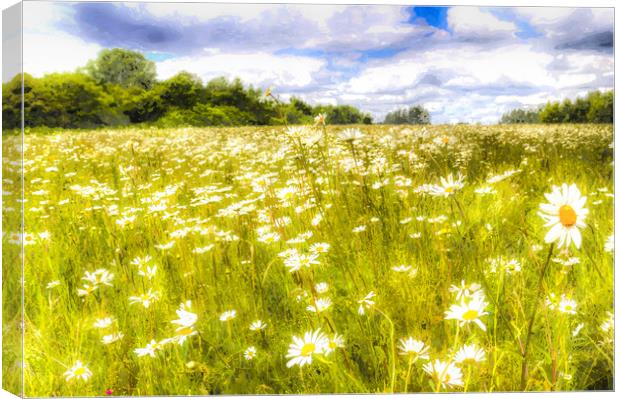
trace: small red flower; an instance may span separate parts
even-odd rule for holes
[[[105,394],[107,395],[111,395],[113,394],[113,390],[109,388],[105,390]]]

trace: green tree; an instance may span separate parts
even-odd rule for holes
[[[564,117],[559,102],[548,102],[542,109],[540,113],[540,121],[543,123],[560,123],[564,121]]]
[[[539,109],[514,109],[502,115],[499,123],[506,124],[529,123],[529,124],[538,123],[540,122]]]
[[[190,108],[197,104],[204,95],[204,89],[201,80],[197,75],[182,71],[165,81],[161,83],[162,88],[161,92],[161,96],[167,106],[171,106],[183,108]]]
[[[113,49],[105,49],[100,52],[95,60],[89,61],[85,68],[85,72],[100,84],[110,83],[119,85],[126,88],[135,87],[145,89],[149,89],[153,86],[156,76],[155,64],[151,61],[146,59],[142,53],[124,49],[115,48]]]
[[[423,106],[419,105],[415,105],[408,108],[399,109],[394,111],[387,114],[384,120],[384,123],[389,124],[430,124],[430,114]]]
[[[587,115],[588,122],[595,123],[613,123],[613,100],[614,92],[610,91],[603,93],[597,91],[589,94],[587,98],[590,104],[590,106]]]
[[[109,97],[93,79],[81,73],[58,73],[47,75],[33,83],[27,103],[27,112],[25,112],[24,122],[25,126],[38,126],[80,128],[93,127],[102,124],[104,115],[109,111],[108,105],[110,101]]]

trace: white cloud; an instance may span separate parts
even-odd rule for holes
[[[85,41],[80,38],[64,32],[55,26],[72,15],[72,9],[62,4],[41,2],[26,2],[23,4],[24,10],[23,53],[23,67],[25,72],[37,77],[54,72],[72,72],[77,68],[85,65],[87,61],[96,57],[101,47],[94,43]]]
[[[427,106],[436,122],[450,122],[457,120],[488,123],[496,122],[501,114],[511,108],[526,105],[536,105],[560,98],[573,97],[583,93],[584,89],[613,88],[613,57],[605,54],[583,54],[579,52],[550,53],[529,44],[508,44],[491,48],[460,43],[451,47],[436,47],[421,51],[403,53],[392,59],[372,63],[358,75],[339,85],[337,92],[342,93],[341,98],[350,99],[353,105],[362,105],[380,120],[387,112],[397,108],[419,103]],[[438,75],[439,87],[423,83],[428,74]],[[551,66],[559,63],[561,68],[554,70]]]
[[[265,88],[271,85],[290,88],[298,88],[310,85],[315,81],[313,75],[317,73],[325,66],[326,61],[314,58],[295,56],[279,56],[264,52],[246,53],[211,53],[205,55],[181,57],[167,60],[157,63],[158,78],[166,79],[183,70],[198,74],[205,82],[215,77],[224,76],[231,78],[239,77],[245,83]]]
[[[516,25],[511,22],[500,20],[489,12],[485,12],[476,7],[469,7],[451,7],[447,13],[447,21],[449,26],[455,34],[462,36],[473,36],[483,38],[492,37],[496,38],[500,36],[512,36],[517,30]]]
[[[93,43],[88,43],[77,37],[59,32],[49,33],[25,33],[23,39],[23,67],[25,72],[37,77],[54,72],[73,72],[76,68],[85,66],[88,60],[94,59],[102,48],[98,45]]]

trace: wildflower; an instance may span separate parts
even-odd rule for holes
[[[318,313],[322,312],[328,309],[332,304],[332,302],[330,298],[320,298],[316,300],[314,305],[309,305],[307,308],[308,311]]]
[[[572,241],[578,249],[581,247],[582,238],[579,229],[585,227],[585,218],[588,213],[588,209],[584,208],[586,197],[582,197],[580,192],[575,184],[568,186],[565,182],[561,188],[553,186],[551,193],[546,193],[545,196],[550,203],[540,205],[541,212],[538,213],[545,221],[545,226],[550,228],[545,237],[545,242],[550,243],[558,241],[559,247],[569,247]]]
[[[604,333],[610,333],[611,331],[611,335],[613,335],[615,322],[613,313],[609,311],[607,311],[606,316],[607,314],[607,318],[601,323],[600,328]]]
[[[92,376],[92,372],[80,361],[78,360],[72,367],[67,370],[64,374],[66,381],[69,381],[73,379],[80,379],[86,381]]]
[[[430,362],[424,365],[423,370],[432,377],[434,381],[444,387],[461,386],[463,385],[462,374],[461,370],[451,362],[444,362],[437,359],[433,362]]]
[[[143,348],[137,348],[133,351],[138,357],[142,357],[148,355],[154,358],[155,356],[155,352],[162,349],[162,344],[153,339]]]
[[[585,325],[584,323],[580,323],[573,329],[572,334],[573,337],[576,337],[583,328]]]
[[[91,283],[85,283],[82,289],[77,289],[78,295],[80,297],[89,295],[90,294],[95,291],[98,287],[99,286]]]
[[[254,346],[250,346],[244,351],[244,355],[245,359],[250,360],[251,360],[256,356],[257,352],[255,347]]]
[[[359,305],[358,310],[358,314],[363,315],[365,314],[365,311],[371,309],[375,304],[375,303],[372,299],[377,295],[373,292],[375,291],[370,291],[365,297],[360,300],[356,301]]]
[[[327,355],[334,351],[335,349],[340,348],[344,348],[345,346],[344,338],[340,335],[338,333],[334,333],[333,337],[329,338],[329,340],[328,344],[324,349],[324,353]]]
[[[406,338],[408,339],[400,339],[398,344],[399,354],[403,356],[407,356],[413,362],[419,359],[429,359],[428,353],[430,348],[426,346],[424,342],[416,340],[411,337]]]
[[[46,286],[47,289],[51,289],[55,287],[60,285],[60,281],[58,280],[53,280],[55,281],[50,281]]]
[[[342,131],[338,134],[338,139],[342,141],[352,143],[361,139],[365,136],[364,135],[359,129],[351,128],[350,129],[346,129]]]
[[[137,274],[146,277],[150,280],[152,280],[155,276],[157,271],[157,267],[158,266],[155,265],[151,266],[146,266],[146,268],[144,269],[140,269]]]
[[[179,328],[188,327],[192,327],[196,323],[198,316],[194,313],[190,312],[191,308],[191,301],[189,300],[184,303],[181,303],[180,307],[176,311],[177,315],[179,319],[170,322],[178,325],[182,327]]]
[[[104,269],[98,269],[91,273],[87,271],[82,279],[87,281],[94,285],[102,284],[110,286],[112,285],[111,282],[114,276],[108,270]]]
[[[105,390],[105,394],[107,395],[111,395],[113,394],[113,390],[109,388]]]
[[[326,335],[318,329],[314,331],[305,332],[303,339],[293,336],[293,343],[290,344],[286,357],[290,359],[286,364],[289,369],[295,365],[302,367],[305,365],[312,363],[313,355],[324,353],[325,349],[329,344],[329,340]]]
[[[112,325],[114,321],[115,320],[111,317],[103,317],[105,318],[97,319],[93,325],[94,328],[103,329],[108,327]]]
[[[469,345],[465,345],[459,349],[455,356],[455,363],[478,362],[483,362],[486,358],[485,353],[483,349],[474,344]]]
[[[165,250],[170,249],[175,245],[176,241],[175,242],[174,240],[167,243],[156,245],[155,244],[155,248],[162,250]]]
[[[107,345],[112,343],[118,341],[124,337],[124,334],[120,332],[115,332],[117,333],[114,333],[103,336],[101,340],[103,344]]]
[[[497,183],[506,179],[522,171],[520,170],[508,170],[503,173],[493,176],[487,179],[487,184],[492,184]]]
[[[329,248],[330,248],[330,244],[320,242],[322,243],[316,243],[312,245],[309,249],[310,252],[315,253],[324,253],[328,252]]]
[[[267,232],[257,237],[257,241],[264,243],[269,244],[277,242],[280,240],[280,236],[278,233],[272,232]]]
[[[558,309],[561,313],[572,314],[576,314],[576,311],[577,303],[573,300],[565,297],[560,300],[559,306],[558,304]]]
[[[138,257],[134,258],[131,262],[131,264],[136,266],[139,268],[143,268],[143,267],[148,265],[152,260],[152,257],[148,255],[144,257]]]
[[[328,284],[324,282],[320,282],[315,285],[315,289],[317,293],[322,294],[326,293],[329,289],[329,285]]]
[[[486,327],[479,317],[489,314],[485,310],[487,303],[482,296],[474,296],[470,301],[462,300],[460,304],[455,304],[451,306],[449,310],[445,312],[445,319],[448,320],[453,319],[458,320],[460,325],[464,325],[472,322],[479,326],[484,331],[486,331]]]
[[[265,329],[267,326],[267,324],[263,322],[263,321],[259,319],[260,320],[256,320],[251,323],[249,329],[252,331],[257,331]]]
[[[226,322],[236,318],[236,310],[231,310],[223,312],[220,316],[220,321]]]
[[[317,125],[325,126],[326,122],[326,114],[324,113],[318,113],[314,118],[314,124]]]
[[[455,181],[455,179],[452,174],[446,178],[442,177],[440,180],[440,185],[433,185],[429,187],[429,194],[436,196],[440,196],[447,197],[454,194],[457,191],[463,188],[463,177],[459,175]]]
[[[198,334],[198,333],[194,328],[193,326],[181,326],[175,330],[175,336],[165,341],[164,343],[171,342],[175,342],[180,345],[182,345],[188,337],[193,336]]]
[[[211,244],[204,247],[196,247],[193,251],[193,253],[200,254],[206,253],[207,252],[211,250],[214,246],[214,244]]]
[[[306,254],[302,254],[294,252],[285,259],[284,262],[285,265],[291,273],[299,270],[303,268],[309,268],[313,265],[317,265],[321,263],[318,260],[318,254],[314,253]]]
[[[604,246],[604,250],[609,253],[614,253],[615,244],[614,241],[614,233],[612,233],[607,239]]]
[[[142,304],[145,308],[149,308],[149,307],[152,303],[158,299],[158,294],[157,292],[153,292],[152,289],[148,289],[150,290],[146,293],[141,294],[137,296],[131,296],[129,299],[131,304],[138,303]]]
[[[456,293],[456,301],[463,299],[468,299],[472,298],[477,295],[485,295],[481,289],[481,285],[477,283],[466,284],[464,280],[461,280],[460,286],[452,285],[448,288],[450,292]]]
[[[366,231],[367,227],[365,225],[361,225],[354,228],[353,228],[352,232],[356,234],[359,233]]]

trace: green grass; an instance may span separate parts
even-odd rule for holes
[[[411,363],[397,352],[398,339],[410,336],[430,346],[430,359],[450,360],[463,344],[475,343],[484,350],[486,359],[473,365],[460,365],[465,386],[439,387],[443,391],[492,391],[613,389],[613,336],[600,329],[613,305],[613,256],[603,248],[613,230],[612,127],[605,125],[447,126],[413,127],[359,126],[365,137],[353,144],[336,140],[343,127],[317,129],[319,141],[309,146],[289,137],[283,128],[59,131],[53,134],[32,132],[25,137],[25,232],[34,234],[34,244],[25,246],[25,395],[102,395],[111,388],[114,395],[278,393],[413,392],[437,390],[438,386],[423,369],[424,359]],[[587,227],[582,229],[583,246],[568,250],[580,263],[567,267],[550,260],[541,280],[550,246],[543,241],[547,230],[538,212],[545,194],[563,183],[575,183],[587,200]],[[456,301],[450,286],[461,282],[481,284],[487,300],[486,333],[473,323],[459,327],[456,320],[445,320],[445,313]],[[345,338],[345,347],[325,356],[316,355],[310,365],[288,368],[286,355],[293,337],[318,328],[330,336],[334,330]],[[168,343],[151,358],[133,353],[151,341],[174,337],[179,303],[191,299],[197,333],[182,344]],[[320,264],[291,274],[277,254],[292,247],[305,251],[315,242],[330,243],[329,251],[319,255]],[[4,255],[4,325],[19,320],[18,280],[9,278],[18,254],[7,249]],[[419,187],[459,173],[464,176],[464,187],[446,198],[421,193]],[[77,296],[85,272],[104,268],[115,274],[110,286],[102,285],[85,297]],[[566,295],[577,302],[576,314],[563,313],[544,305],[548,294]],[[63,374],[79,359],[92,371],[91,379],[65,381]],[[158,270],[152,281],[141,275],[131,260],[149,255]],[[521,272],[490,271],[492,258],[520,261]],[[152,288],[160,298],[147,309],[128,298]],[[305,309],[318,296],[331,298],[332,307],[318,315]],[[19,248],[9,240],[15,212],[5,211],[4,248]],[[273,244],[260,242],[258,229],[267,225],[282,238]],[[5,386],[18,384],[13,362],[4,361]],[[359,316],[358,301],[374,290],[376,304]],[[114,325],[101,331],[92,325],[102,315],[116,318]],[[102,336],[118,330],[125,335],[121,340],[104,346]],[[256,333],[247,327],[255,318],[267,322],[267,328]],[[4,158],[15,157],[11,136],[5,137]],[[391,270],[402,263],[417,269],[415,276]],[[486,179],[511,170],[518,172],[492,185]],[[305,243],[289,244],[285,242],[305,232],[313,232]],[[278,190],[290,186],[292,194],[287,204],[277,197]],[[236,309],[237,317],[227,323],[219,320],[221,312]],[[5,207],[19,196],[5,183]],[[19,328],[5,331],[5,342],[17,342]],[[256,358],[247,361],[242,354],[249,345],[257,348]],[[4,162],[4,177],[16,179],[16,168]],[[317,282],[329,283],[329,292],[319,295],[313,288]],[[270,181],[265,190],[252,189],[266,175]],[[494,193],[482,196],[474,190],[490,185]],[[125,226],[116,223],[123,215],[136,218]],[[290,225],[278,226],[277,219],[290,217]],[[193,250],[209,245],[214,247],[201,255]],[[570,255],[553,248],[552,258]],[[174,247],[163,250],[155,247],[173,241]],[[524,355],[532,313],[529,349]],[[354,234],[353,228],[364,225],[367,230]],[[573,330],[583,322],[583,328],[573,337]],[[3,356],[10,357],[11,347],[4,348]],[[45,288],[53,280],[60,285]]]

